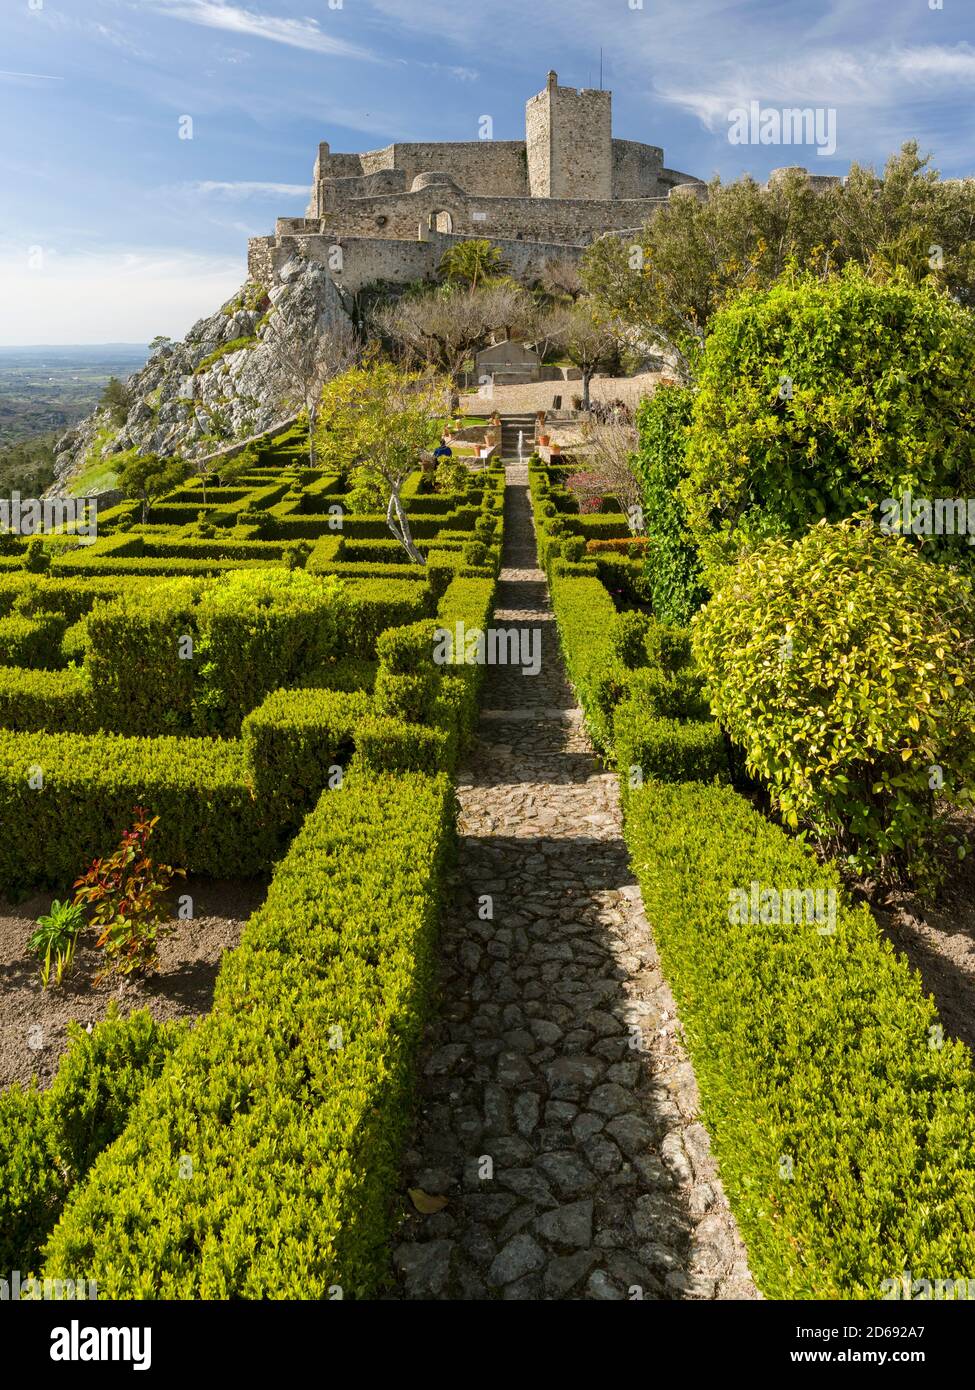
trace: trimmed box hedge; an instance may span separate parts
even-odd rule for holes
[[[116,1001],[111,1001],[107,1018],[95,1025],[90,1033],[78,1023],[69,1023],[70,1042],[53,1083],[45,1092],[16,1085],[0,1095],[0,1265],[8,1278],[10,1271],[19,1270],[25,1275],[37,1267],[40,1250],[71,1193],[101,1151],[122,1132],[135,1099],[147,1083],[159,1075],[164,1060],[186,1036],[186,1022],[157,1023],[146,1009],[121,1018]]]
[[[123,1135],[101,1154],[46,1245],[46,1268],[62,1277],[95,1278],[102,1298],[365,1298],[377,1293],[387,1273],[387,1241],[397,1211],[401,1149],[410,1119],[416,1052],[429,1004],[439,910],[454,841],[452,790],[447,777],[408,776],[347,779],[344,790],[323,793],[276,872],[265,904],[246,926],[241,945],[222,963],[212,1012],[170,1057],[159,1079],[141,1093]]]
[[[277,690],[243,720],[242,739],[255,790],[275,804],[276,814],[288,822],[299,819],[311,802],[329,783],[329,773],[345,747],[350,752],[356,725],[371,712],[372,700],[364,691],[349,692],[324,689]]]
[[[132,807],[140,803],[161,817],[153,843],[153,856],[177,866],[222,877],[250,876],[268,868],[276,845],[276,828],[267,821],[267,808],[255,799],[242,743],[205,738],[129,738],[113,734],[21,733],[0,730],[0,821],[5,829],[0,841],[0,893],[9,897],[42,883],[61,888],[71,883],[96,856],[112,852],[131,820]]]
[[[722,1181],[748,1247],[751,1270],[767,1298],[878,1299],[908,1270],[914,1279],[967,1278],[975,1263],[975,1075],[965,1045],[943,1037],[936,1010],[904,958],[894,951],[865,906],[850,907],[838,876],[729,788],[691,784],[646,786],[628,798],[626,836],[665,971],[677,1000]],[[820,932],[815,925],[731,921],[731,894],[748,893],[753,883],[779,891],[818,890],[836,894],[835,932]]]
[[[59,670],[34,670],[0,667],[0,727],[10,730],[32,731],[91,732],[97,727],[86,680],[78,668]]]

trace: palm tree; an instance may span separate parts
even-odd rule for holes
[[[447,280],[467,282],[472,292],[476,290],[479,282],[505,274],[507,269],[499,249],[486,239],[473,239],[460,242],[448,249],[441,258],[440,272]]]

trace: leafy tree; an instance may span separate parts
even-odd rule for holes
[[[449,383],[441,377],[402,371],[391,363],[376,361],[352,368],[328,382],[323,390],[319,413],[318,452],[324,467],[347,471],[353,492],[380,485],[386,501],[387,526],[414,563],[426,563],[416,546],[399,496],[407,475],[417,467],[421,453],[432,448],[439,437],[450,394]]]
[[[127,497],[136,498],[141,502],[141,518],[144,525],[148,521],[151,503],[178,487],[186,478],[191,468],[185,460],[175,457],[162,457],[154,453],[141,454],[136,449],[117,457],[119,487]]]
[[[450,282],[460,282],[469,286],[472,292],[481,284],[504,275],[508,272],[500,249],[485,239],[473,239],[457,243],[444,252],[440,264],[440,274]]]
[[[749,771],[765,780],[788,826],[811,825],[825,846],[847,854],[857,871],[886,873],[931,887],[939,875],[934,851],[945,834],[946,806],[971,803],[975,786],[975,594],[968,579],[927,561],[905,538],[886,536],[862,517],[812,526],[799,541],[772,540],[757,548],[726,574],[719,590],[694,619],[694,648],[706,676],[713,712],[744,751]]]
[[[255,444],[251,444],[232,457],[221,458],[212,462],[212,470],[218,476],[222,486],[234,486],[250,471],[258,464],[258,452]]]
[[[583,280],[605,311],[633,326],[647,348],[658,344],[670,354],[681,381],[693,379],[711,319],[720,308],[742,290],[767,288],[791,265],[824,276],[852,260],[879,276],[900,268],[916,283],[929,278],[965,303],[975,302],[975,185],[941,181],[912,143],[890,159],[882,176],[854,165],[846,182],[818,194],[802,173],[791,173],[765,191],[749,177],[727,186],[715,179],[707,187],[707,198],[674,196],[653,213],[640,235],[628,239],[612,233],[597,240],[584,257]]]
[[[909,492],[920,498],[967,498],[975,487],[975,404],[968,386],[975,377],[975,319],[931,284],[913,285],[904,270],[886,283],[878,283],[853,264],[825,283],[811,276],[786,274],[771,290],[747,292],[714,318],[701,362],[682,489],[690,523],[708,567],[734,558],[741,544],[773,534],[797,535],[821,516],[834,521]],[[927,536],[922,543],[930,550],[958,553],[955,537]]]
[[[131,393],[128,387],[116,377],[111,376],[100,397],[100,406],[108,411],[113,423],[117,426],[124,425],[132,402]]]
[[[358,357],[358,342],[351,323],[346,319],[335,320],[323,328],[318,320],[307,315],[299,318],[278,341],[277,363],[283,378],[308,417],[309,466],[315,467],[316,417],[324,385],[333,377],[342,374]]]

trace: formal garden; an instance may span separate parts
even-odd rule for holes
[[[661,213],[640,248],[597,241],[577,278],[542,288],[548,307],[593,326],[585,379],[650,345],[668,358],[634,417],[587,417],[567,457],[541,446],[527,458],[431,453],[453,422],[457,378],[486,326],[433,353],[407,329],[513,291],[496,259],[470,250],[466,283],[381,305],[368,350],[319,379],[299,423],[200,468],[134,453],[119,469],[127,498],[98,516],[98,536],[5,537],[0,563],[0,882],[13,949],[0,1114],[0,1266],[44,1277],[95,1281],[101,1298],[886,1298],[915,1281],[937,1298],[975,1267],[970,863],[975,782],[975,610],[970,518],[975,450],[971,262],[962,206],[906,152],[869,191],[862,170],[831,203],[796,182],[762,197],[746,184]],[[172,969],[173,946],[208,934],[204,975]],[[465,641],[501,629],[513,637],[507,662]],[[940,228],[944,257],[925,255]]]

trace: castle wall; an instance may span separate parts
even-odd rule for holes
[[[634,198],[658,195],[659,182],[663,167],[663,152],[661,148],[632,141],[613,139],[612,144],[612,198]]]
[[[528,196],[528,174],[524,142],[483,140],[466,142],[398,143],[381,150],[354,155],[332,155],[321,147],[315,170],[310,215],[320,215],[343,199],[409,188],[417,175],[433,171],[447,173],[466,191],[486,196]]]
[[[248,271],[253,278],[269,286],[285,262],[298,254],[328,266],[336,284],[347,298],[378,279],[403,284],[436,275],[443,254],[451,246],[465,239],[462,235],[431,233],[426,241],[323,235],[316,232],[252,239],[249,246]],[[580,246],[503,239],[495,241],[514,278],[528,281],[537,278],[548,259],[580,260],[584,249]]]
[[[656,197],[626,200],[503,198],[466,197],[455,189],[433,186],[414,193],[359,199],[333,211],[324,220],[325,230],[336,235],[384,236],[398,238],[416,238],[419,226],[428,227],[431,218],[441,211],[450,214],[450,232],[476,237],[523,239],[573,243],[589,240],[603,231],[640,225],[660,200]]]

